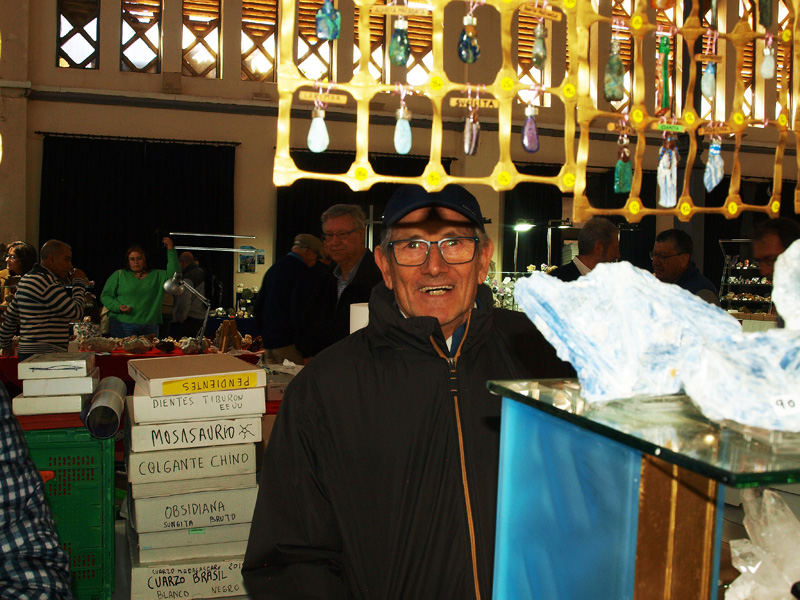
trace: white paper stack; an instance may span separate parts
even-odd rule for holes
[[[34,355],[18,364],[18,375],[23,384],[23,392],[12,400],[12,411],[17,416],[79,413],[90,400],[99,383],[99,371],[95,364],[95,353],[47,353]]]
[[[133,395],[126,397],[126,464],[129,484],[128,505],[128,536],[131,558],[132,597],[146,600],[159,598],[158,591],[140,580],[156,573],[207,570],[211,573],[225,572],[230,579],[196,590],[190,578],[167,580],[170,591],[179,594],[201,594],[205,598],[238,596],[246,593],[238,570],[245,551],[257,493],[256,466],[256,443],[261,441],[261,419],[266,410],[266,372],[231,355],[218,354],[152,359],[131,360],[127,369],[136,383]]]

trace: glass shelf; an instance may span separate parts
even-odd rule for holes
[[[720,424],[707,420],[685,394],[652,397],[639,397],[600,403],[587,403],[580,395],[580,385],[576,379],[547,379],[538,381],[526,380],[488,381],[487,386],[491,392],[526,404],[609,438],[732,487],[747,487],[800,481],[800,433],[778,432],[749,427],[731,422]]]

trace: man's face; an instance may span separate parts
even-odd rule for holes
[[[56,254],[50,257],[45,265],[53,274],[60,279],[65,279],[73,271],[72,258],[72,250],[65,246],[62,246]]]
[[[687,268],[691,257],[687,254],[678,254],[671,239],[663,242],[657,242],[654,244],[652,261],[654,274],[659,280],[668,283],[672,283],[676,282]]]
[[[620,259],[620,246],[619,239],[615,237],[612,242],[604,247],[604,251],[602,256],[599,262],[604,263],[614,262]]]
[[[322,226],[325,242],[325,249],[328,255],[338,264],[356,263],[364,251],[364,243],[365,233],[364,229],[358,229],[354,218],[348,215],[328,218]]]
[[[772,278],[774,270],[774,265],[776,258],[786,250],[777,234],[770,233],[760,240],[754,240],[752,244],[753,258],[759,261],[759,268],[762,276]]]
[[[437,318],[446,339],[465,321],[474,304],[478,286],[485,280],[494,248],[490,240],[483,248],[478,247],[471,262],[454,265],[445,262],[437,246],[431,246],[427,259],[422,265],[413,267],[397,265],[391,251],[386,255],[380,247],[376,249],[375,258],[388,288],[394,291],[395,298],[402,311],[409,317],[432,316]],[[420,239],[428,241],[438,241],[444,238],[475,235],[475,229],[464,216],[452,210],[441,208],[422,208],[410,213],[393,227],[392,240]]]

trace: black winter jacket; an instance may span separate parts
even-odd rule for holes
[[[450,360],[439,324],[434,317],[402,318],[391,292],[382,283],[372,291],[369,325],[314,358],[288,387],[264,457],[259,492],[243,569],[248,591],[254,599],[448,599],[491,598],[493,568],[501,398],[487,392],[486,380],[575,376],[524,314],[492,308],[491,291],[482,285],[457,357]]]

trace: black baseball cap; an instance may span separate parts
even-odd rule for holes
[[[438,206],[453,210],[464,216],[484,232],[484,221],[479,203],[473,195],[461,186],[454,184],[447,185],[439,192],[428,192],[421,185],[409,184],[398,187],[388,201],[383,216],[383,225],[388,227],[393,225],[408,214],[420,208]]]

